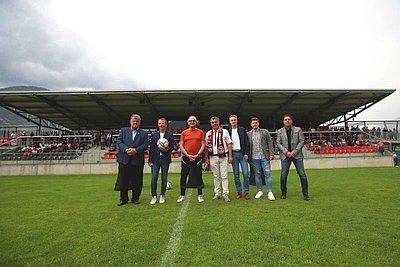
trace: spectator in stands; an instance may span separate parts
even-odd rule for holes
[[[374,126],[371,130],[371,132],[370,132],[372,136],[375,136],[376,134],[376,127]]]
[[[106,138],[106,146],[110,147],[111,146],[112,138],[111,132],[108,132]]]
[[[132,114],[130,120],[131,127],[127,127],[121,128],[116,142],[119,150],[117,160],[119,164],[118,177],[115,190],[120,190],[120,200],[119,207],[128,203],[128,190],[132,188],[132,198],[131,200],[133,204],[140,204],[140,197],[143,185],[144,154],[148,147],[148,137],[146,132],[139,128],[141,123],[141,117],[137,114]]]
[[[387,135],[388,130],[385,126],[382,131],[383,133],[383,139],[388,139],[388,133]]]
[[[237,192],[236,198],[239,199],[242,197],[243,191],[241,182],[240,178],[239,163],[242,170],[245,199],[248,200],[251,198],[249,193],[250,189],[249,182],[249,172],[248,167],[249,149],[250,151],[248,136],[245,128],[238,126],[238,120],[236,115],[232,115],[229,117],[230,127],[228,131],[231,137],[232,141],[232,153],[233,159],[232,168],[233,166],[234,179]]]
[[[381,153],[382,157],[384,154],[384,144],[380,139],[377,144],[379,153]]]
[[[213,174],[214,178],[214,200],[220,199],[221,195],[221,182],[222,184],[223,197],[226,202],[230,202],[229,193],[228,166],[233,161],[232,154],[232,141],[228,131],[220,126],[220,121],[218,117],[214,116],[210,120],[210,124],[212,129],[207,132],[205,136],[205,140],[207,147],[205,150],[205,157],[207,164],[210,164],[210,168]]]
[[[394,131],[390,130],[388,132],[388,138],[389,140],[393,140],[394,138],[393,132]]]
[[[23,151],[23,155],[25,158],[29,158],[29,156],[30,156],[32,152],[32,148],[30,147],[23,147],[21,150],[22,153]]]
[[[381,130],[379,126],[376,131],[376,135],[379,139],[381,136]]]
[[[190,127],[181,133],[180,147],[182,154],[181,176],[180,185],[180,190],[181,192],[177,202],[181,202],[184,201],[186,188],[187,178],[192,168],[197,185],[198,193],[198,202],[204,202],[202,191],[203,184],[202,175],[202,155],[205,145],[204,132],[197,128],[198,121],[196,117],[192,115],[188,118],[187,122]]]
[[[23,131],[21,135],[21,141],[23,146],[25,146],[27,143],[27,135],[25,131]]]
[[[159,203],[165,203],[165,195],[167,184],[167,179],[168,171],[171,161],[171,151],[173,150],[174,142],[174,138],[172,132],[167,131],[167,127],[168,121],[164,118],[160,118],[158,121],[158,127],[159,131],[152,133],[150,142],[150,146],[148,164],[151,168],[151,188],[152,198],[149,204],[156,204],[157,200],[157,190],[158,174],[161,168],[161,191],[159,199]],[[162,138],[168,139],[168,148],[160,148],[157,144],[158,140]]]
[[[394,163],[394,167],[399,167],[398,164],[398,157],[396,153],[394,152],[392,156],[393,158]]]
[[[364,144],[364,135],[362,134],[357,134],[357,138],[356,143],[357,146],[363,146]]]
[[[10,136],[12,139],[11,144],[10,142],[11,146],[17,146],[17,138],[16,140],[17,136],[16,134],[13,130]]]
[[[105,149],[106,141],[106,137],[104,132],[103,132],[101,133],[100,134],[100,144],[101,150],[104,150]]]
[[[35,135],[33,131],[32,130],[29,136],[31,137],[29,139],[29,143],[32,144],[33,142],[33,138]]]
[[[261,175],[261,171],[263,171],[265,177],[265,181],[267,188],[268,194],[267,196],[270,201],[276,200],[272,191],[272,182],[270,160],[274,159],[272,139],[267,129],[263,129],[259,128],[259,120],[256,116],[251,119],[251,125],[252,129],[248,133],[250,151],[249,154],[250,158],[249,160],[252,165],[255,176],[255,180],[257,185],[257,193],[255,196],[256,199],[263,197]]]
[[[281,199],[286,199],[287,195],[287,178],[289,171],[291,163],[293,162],[299,175],[301,183],[303,196],[304,200],[310,200],[308,189],[308,183],[306,174],[304,169],[303,156],[302,149],[304,145],[304,136],[301,128],[293,126],[293,118],[291,114],[286,114],[283,118],[284,127],[283,127],[277,131],[277,146],[280,151],[281,163],[281,175],[280,179],[281,185]]]

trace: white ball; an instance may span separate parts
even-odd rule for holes
[[[168,149],[169,147],[169,143],[167,139],[165,138],[160,138],[157,142],[157,144],[158,148],[163,149]]]
[[[167,189],[168,190],[172,188],[172,184],[169,182],[167,182],[166,190]]]

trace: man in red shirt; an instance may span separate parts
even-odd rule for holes
[[[181,186],[181,193],[177,201],[178,202],[182,202],[185,198],[185,194],[187,179],[191,169],[193,168],[197,185],[198,193],[198,202],[202,202],[204,201],[202,193],[202,155],[205,145],[204,132],[196,127],[198,122],[196,117],[192,115],[188,118],[187,122],[190,127],[182,132],[179,145],[182,153],[182,157],[181,180],[180,182]]]

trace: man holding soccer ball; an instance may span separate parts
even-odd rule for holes
[[[173,134],[167,130],[167,120],[164,118],[160,118],[158,121],[158,127],[159,131],[153,133],[151,137],[148,164],[151,168],[151,188],[152,198],[150,202],[153,205],[157,203],[157,190],[158,174],[161,168],[161,191],[159,199],[159,203],[165,203],[165,195],[167,184],[167,178],[169,166],[171,162],[171,152],[173,149],[174,141]]]

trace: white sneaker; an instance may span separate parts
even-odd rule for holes
[[[217,200],[221,198],[221,196],[216,194],[215,196],[214,194],[213,200]]]
[[[177,200],[178,203],[180,203],[184,201],[185,197],[186,196],[180,195],[178,199]]]
[[[258,191],[256,195],[255,196],[256,199],[258,199],[262,197],[263,196],[263,192],[262,191]]]
[[[156,204],[157,200],[157,197],[155,196],[153,196],[150,202],[151,206],[152,205]]]
[[[268,192],[268,198],[270,201],[274,201],[275,199],[274,194],[272,192]]]
[[[231,201],[228,195],[226,194],[225,193],[224,198],[225,202],[230,202]]]
[[[198,202],[200,203],[204,202],[203,196],[202,195],[198,195]]]
[[[165,202],[165,196],[161,195],[160,196],[159,203],[162,204],[166,203]]]

